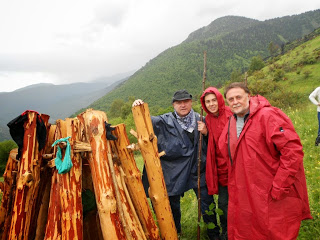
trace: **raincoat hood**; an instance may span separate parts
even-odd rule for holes
[[[271,105],[268,100],[264,97],[260,95],[258,95],[250,97],[250,112],[249,117],[252,116],[261,109],[265,107],[270,107]]]
[[[208,190],[209,194],[218,194],[218,185],[227,186],[227,175],[228,169],[227,164],[219,149],[218,144],[221,133],[225,126],[228,120],[232,113],[229,107],[225,106],[225,102],[222,94],[215,87],[210,87],[205,90],[200,99],[203,108],[207,113],[205,120],[208,131],[208,146],[206,166],[206,178]],[[213,114],[206,108],[205,103],[205,96],[207,93],[211,93],[215,94],[218,102],[218,109],[219,113],[218,116]]]
[[[219,115],[220,115],[224,112],[225,108],[225,102],[222,94],[217,89],[213,87],[208,87],[203,93],[200,99],[203,109],[205,110],[208,115],[214,115],[206,108],[205,103],[205,95],[209,93],[215,94],[218,101]]]

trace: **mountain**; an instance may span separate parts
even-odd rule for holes
[[[238,70],[243,71],[247,69],[253,56],[259,55],[264,58],[270,55],[268,47],[271,42],[279,46],[290,43],[292,41],[298,39],[320,27],[320,10],[315,10],[297,15],[289,16],[262,21],[236,16],[228,16],[217,19],[205,27],[199,29],[191,33],[185,41],[178,45],[170,48],[161,53],[132,75],[128,80],[124,82],[112,91],[90,105],[90,107],[104,111],[108,110],[112,102],[116,99],[122,99],[127,101],[130,96],[143,99],[151,105],[155,106],[166,107],[171,104],[170,100],[174,91],[185,88],[196,96],[201,93],[203,73],[203,52],[207,51],[207,81],[206,85],[220,86],[230,79],[231,71]]]
[[[77,83],[58,85],[43,83],[31,85],[11,92],[0,92],[0,107],[1,111],[0,120],[0,141],[11,138],[8,131],[8,127],[6,125],[9,121],[16,117],[26,110],[34,110],[40,113],[48,114],[50,118],[49,122],[53,123],[58,119],[63,119],[72,115],[76,111],[87,106],[104,95],[109,92],[122,82],[128,79],[128,77],[119,80],[114,78],[101,78],[89,83]],[[119,75],[116,77],[123,77],[123,75]]]

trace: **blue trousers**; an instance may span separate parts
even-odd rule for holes
[[[210,210],[209,209],[210,204],[214,203],[214,201],[213,196],[208,194],[208,191],[206,185],[205,187],[201,187],[200,191],[201,199],[201,211],[204,223],[208,223],[212,222],[217,226],[213,229],[207,229],[207,232],[209,239],[214,239],[214,237],[218,237],[219,235],[219,228],[217,225],[217,220],[215,211],[213,211],[214,215],[209,215],[205,212]],[[174,196],[169,196],[169,199],[172,212],[177,231],[179,234],[181,231],[181,212],[180,203],[181,195],[178,195]],[[197,197],[198,192],[197,188],[193,188],[194,191]]]

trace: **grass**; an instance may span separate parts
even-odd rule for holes
[[[291,119],[299,136],[300,136],[304,151],[304,165],[307,183],[310,207],[313,220],[302,221],[299,234],[298,240],[320,239],[320,159],[320,146],[316,147],[314,143],[317,133],[317,114],[315,106],[310,103],[303,109],[289,109],[285,112]],[[197,235],[197,200],[193,190],[187,191],[181,200],[182,220],[181,219],[183,238],[181,239],[196,239]],[[135,159],[140,170],[142,171],[143,165],[142,155],[136,154]],[[201,228],[201,239],[206,239],[206,233],[205,228]]]

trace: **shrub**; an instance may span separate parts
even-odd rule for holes
[[[274,73],[274,81],[279,81],[283,79],[284,75],[284,71],[281,69],[276,69]]]

